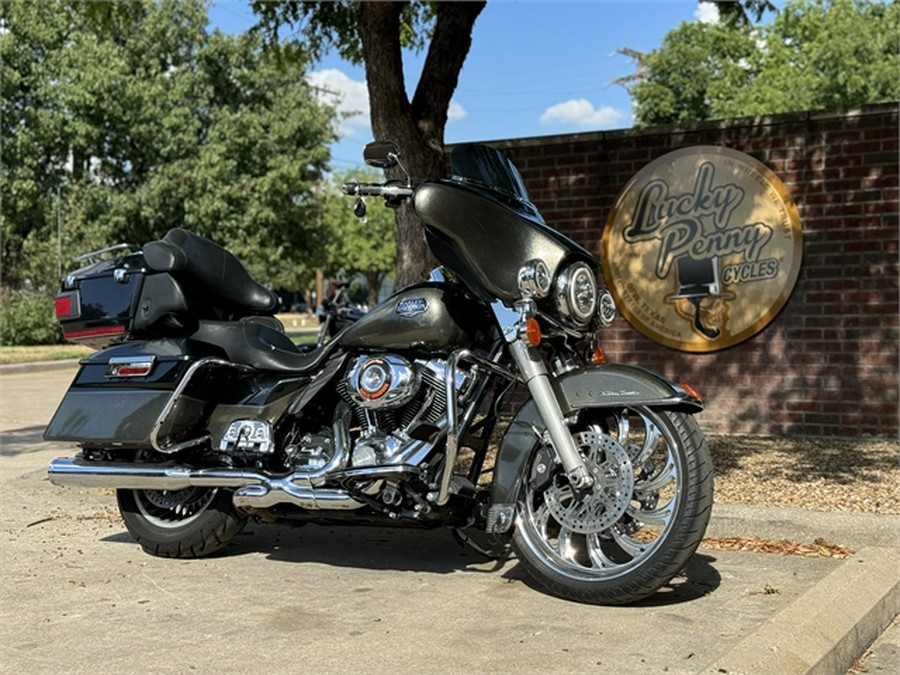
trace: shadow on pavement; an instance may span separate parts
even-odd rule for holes
[[[431,530],[375,527],[306,525],[301,527],[254,524],[242,531],[232,543],[209,558],[231,558],[249,555],[263,555],[269,560],[291,564],[315,564],[341,568],[438,574],[467,573],[498,574],[507,581],[520,581],[535,591],[547,594],[546,590],[534,582],[513,557],[494,560],[459,544],[445,528]],[[679,574],[650,598],[630,606],[635,607],[663,607],[695,601],[715,591],[721,583],[721,577],[714,565],[716,558],[703,554],[695,554]],[[127,530],[101,539],[106,542],[138,545]]]

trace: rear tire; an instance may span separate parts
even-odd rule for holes
[[[532,453],[519,495],[513,547],[526,572],[553,594],[575,601],[596,604],[622,605],[648,597],[673,578],[685,566],[704,536],[713,501],[713,472],[708,446],[695,420],[687,414],[642,408],[582,412],[583,421],[573,428],[573,436],[595,480],[592,488],[582,494],[571,487],[552,450],[541,445]]]
[[[236,509],[232,502],[233,491],[221,488],[188,488],[177,491],[137,490],[117,489],[117,498],[120,513],[128,530],[147,553],[157,556],[172,558],[195,558],[210,555],[225,546],[246,524],[247,516]]]

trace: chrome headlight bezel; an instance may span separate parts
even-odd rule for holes
[[[540,259],[534,259],[529,261],[519,269],[518,276],[518,286],[519,290],[525,298],[543,299],[549,296],[552,289],[552,277],[549,269],[546,263]]]
[[[605,327],[611,325],[617,316],[617,309],[614,298],[608,289],[605,289],[599,293],[598,306],[598,314],[600,325]]]
[[[567,266],[557,277],[554,292],[556,308],[562,318],[579,327],[587,326],[596,314],[598,306],[597,281],[594,272],[589,265],[583,262],[577,262]]]

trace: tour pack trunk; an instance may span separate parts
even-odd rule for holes
[[[93,263],[69,275],[64,281],[55,303],[57,317],[60,322],[66,340],[99,349],[127,339],[134,326],[134,319],[137,313],[146,272],[142,254],[134,254]]]

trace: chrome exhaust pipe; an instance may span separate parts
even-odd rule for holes
[[[290,504],[309,510],[352,510],[364,507],[363,503],[352,498],[346,491],[311,487],[309,475],[300,472],[282,476],[274,476],[263,472],[226,468],[196,468],[173,464],[164,466],[144,463],[112,463],[88,462],[78,458],[59,458],[52,460],[47,470],[50,482],[56,485],[70,487],[94,487],[124,489],[166,490],[173,491],[193,487],[212,487],[235,488],[234,503],[239,508],[266,508],[281,504]]]
[[[79,458],[56,458],[48,466],[48,476],[51,483],[59,486],[162,490],[179,490],[193,486],[208,487],[238,487],[263,481],[265,476],[257,472],[226,468],[208,469],[198,469],[176,464],[156,465],[147,463],[89,462]]]

